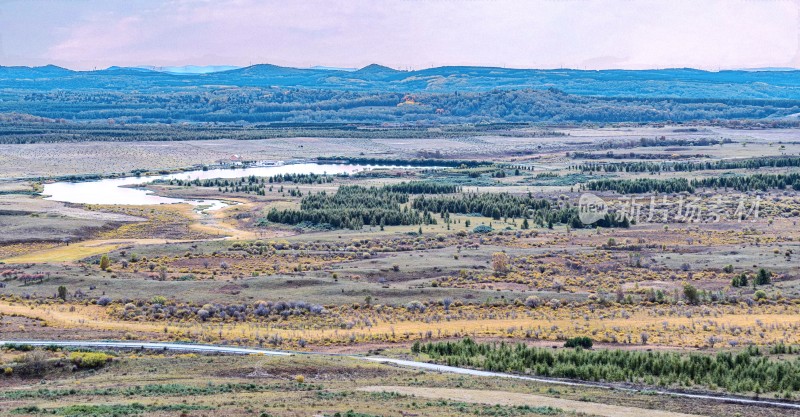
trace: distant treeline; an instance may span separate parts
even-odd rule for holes
[[[249,193],[254,192],[260,195],[265,195],[264,190],[268,185],[271,192],[273,184],[293,183],[298,184],[323,184],[332,183],[335,178],[347,178],[350,174],[342,173],[333,175],[325,174],[286,173],[274,176],[260,177],[254,175],[232,179],[217,178],[213,179],[180,179],[158,180],[153,181],[154,184],[160,184],[185,187],[216,187],[223,192],[244,192]],[[409,194],[446,194],[460,192],[461,188],[459,185],[429,181],[411,181],[387,185],[381,188],[391,192]],[[278,190],[283,193],[283,186]]]
[[[497,220],[506,219],[530,219],[539,226],[552,228],[554,224],[567,224],[574,228],[581,228],[586,226],[580,221],[577,208],[568,204],[560,205],[554,205],[545,199],[537,199],[530,196],[518,196],[507,193],[469,193],[451,197],[445,196],[427,197],[423,195],[412,202],[413,209],[438,213],[444,217],[450,214],[477,214]],[[629,227],[630,223],[627,218],[618,218],[612,215],[608,215],[592,225],[603,227]]]
[[[220,178],[210,179],[180,179],[158,180],[153,181],[154,183],[181,186],[218,187],[226,187],[246,184],[263,186],[267,184],[280,183],[317,184],[330,183],[334,181],[334,177],[349,177],[347,173],[332,175],[324,174],[287,173],[274,176],[260,177],[253,175],[236,179],[224,179]]]
[[[436,159],[390,158],[356,157],[332,157],[328,158],[318,158],[320,162],[329,161],[344,161],[351,164],[364,165],[382,165],[405,166],[437,167],[458,167],[473,168],[483,166],[489,166],[494,163],[490,161],[466,160]]]
[[[723,144],[733,143],[732,139],[724,138],[726,139],[706,138],[693,139],[681,138],[667,138],[662,136],[658,138],[640,138],[639,145],[643,147],[683,146],[709,146]]]
[[[632,159],[649,160],[680,159],[703,158],[710,157],[706,154],[691,154],[669,155],[662,153],[645,153],[629,152],[617,153],[612,151],[608,151],[604,153],[588,152],[575,152],[567,153],[567,156],[576,159],[590,160],[607,159]]]
[[[436,224],[435,214],[449,222],[450,214],[477,214],[497,220],[506,219],[523,219],[523,228],[529,227],[528,219],[540,226],[552,227],[556,224],[567,224],[575,228],[581,228],[585,226],[579,219],[577,208],[566,203],[562,205],[552,205],[548,200],[502,193],[458,194],[449,197],[443,194],[461,193],[461,188],[455,185],[421,181],[388,185],[381,187],[341,186],[334,195],[323,192],[302,197],[300,209],[270,210],[264,219],[270,222],[294,225],[309,224],[335,228],[359,229],[365,225],[384,226]],[[602,227],[629,227],[628,218],[618,218],[610,214],[592,225]],[[421,194],[412,200],[410,195]]]
[[[656,179],[604,179],[587,182],[585,188],[592,191],[615,191],[622,194],[650,193],[654,192],[665,193],[694,192],[696,188],[728,188],[740,191],[766,191],[770,189],[783,190],[790,186],[795,190],[800,191],[800,173],[791,173],[789,174],[756,174],[748,176],[719,176],[688,180],[684,178]]]
[[[626,194],[649,193],[655,192],[664,193],[694,192],[694,188],[687,179],[683,178],[657,179],[640,179],[604,179],[591,181],[586,184],[587,189],[593,191],[615,191],[621,194]]]
[[[644,147],[664,147],[666,152],[673,148],[692,147],[703,147],[716,145],[729,144],[734,142],[728,138],[719,139],[715,138],[685,138],[660,136],[653,138],[641,138],[637,140],[611,140],[600,143],[598,148],[605,149],[618,149]]]
[[[335,178],[344,178],[350,176],[346,173],[333,175],[319,174],[301,174],[287,173],[274,176],[264,177],[258,177],[253,175],[234,179],[224,179],[220,178],[212,179],[180,179],[158,180],[153,181],[154,184],[161,184],[185,187],[216,187],[221,192],[241,192],[249,194],[266,195],[267,186],[271,192],[274,184],[292,183],[299,184],[317,184],[332,183]],[[291,195],[301,195],[298,190],[291,189],[289,191]],[[283,186],[281,186],[278,192],[283,192]]]
[[[748,176],[723,176],[698,179],[692,181],[693,187],[718,188],[729,188],[741,191],[750,191],[757,190],[766,191],[769,189],[777,189],[782,190],[790,186],[796,191],[800,191],[800,173],[792,173],[788,174],[756,174]]]
[[[117,123],[140,124],[214,123],[227,124],[275,124],[275,129],[307,130],[314,136],[319,136],[327,129],[358,134],[358,127],[334,125],[353,123],[420,125],[432,126],[458,124],[531,123],[557,123],[680,122],[737,119],[762,119],[800,113],[800,100],[762,100],[598,97],[567,94],[558,90],[508,89],[474,92],[378,92],[268,87],[243,87],[232,89],[192,86],[166,86],[145,89],[75,89],[37,90],[6,89],[0,92],[0,113],[23,113],[33,117],[15,118],[27,122],[44,118],[60,122],[113,121]],[[670,143],[643,143],[639,146],[692,146],[692,144]]]
[[[664,352],[636,350],[606,350],[564,349],[556,351],[548,348],[529,347],[522,343],[515,344],[497,343],[477,343],[469,339],[453,342],[414,343],[411,351],[427,354],[436,362],[451,366],[466,367],[496,372],[511,372],[543,376],[594,381],[642,383],[653,386],[692,386],[721,387],[730,392],[741,393],[761,393],[768,392],[792,394],[800,390],[800,360],[775,360],[764,357],[758,347],[752,346],[738,352],[719,352],[715,355],[696,353]]]
[[[114,142],[211,140],[229,139],[234,140],[260,140],[274,138],[315,137],[350,138],[381,138],[424,139],[490,135],[499,135],[521,137],[530,137],[535,135],[522,130],[494,130],[481,125],[447,125],[435,130],[431,130],[423,126],[397,126],[383,127],[371,125],[357,125],[341,123],[330,123],[321,127],[310,124],[286,124],[279,128],[271,124],[174,123],[153,122],[149,123],[124,124],[108,120],[76,123],[62,120],[44,123],[36,122],[5,123],[0,131],[0,144],[50,143],[95,141]]]
[[[389,191],[410,194],[447,194],[456,193],[461,191],[461,187],[457,185],[430,181],[413,181],[409,182],[403,182],[384,186],[385,189]]]
[[[517,196],[506,193],[468,193],[453,197],[428,197],[422,196],[414,201],[412,206],[418,210],[425,210],[440,213],[480,214],[498,220],[502,218],[520,218],[527,217],[532,212],[538,210],[548,210],[552,207],[547,199],[536,199],[529,196]]]
[[[278,210],[274,208],[267,213],[266,220],[271,222],[295,225],[306,223],[317,225],[327,225],[334,228],[343,228],[357,230],[366,225],[377,226],[436,224],[436,220],[429,212],[421,213],[405,206],[409,199],[408,194],[392,191],[386,188],[368,187],[354,185],[340,187],[335,194],[329,194],[325,191],[315,194],[309,194],[301,199],[301,206],[299,210],[290,209]]]
[[[676,171],[674,172],[709,170],[756,169],[763,168],[800,167],[800,157],[764,157],[748,159],[693,162],[686,161],[676,162],[643,162],[587,163],[572,167],[585,172],[665,172]]]

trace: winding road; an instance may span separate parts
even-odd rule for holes
[[[618,384],[585,382],[543,377],[534,377],[505,373],[484,371],[409,360],[391,358],[332,354],[317,352],[299,352],[215,345],[180,343],[150,342],[120,341],[53,341],[31,340],[0,341],[0,346],[8,344],[24,344],[36,346],[52,346],[98,348],[127,349],[170,350],[174,351],[248,355],[266,355],[281,356],[304,355],[335,356],[347,356],[354,359],[438,372],[485,377],[507,378],[519,380],[569,386],[603,388],[636,392],[640,390],[625,387]],[[800,403],[796,403],[731,396],[700,394],[666,390],[646,390],[650,394],[715,401],[727,403],[753,406],[772,407],[796,410],[800,410]]]

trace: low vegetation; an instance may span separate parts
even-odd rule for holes
[[[500,372],[513,372],[582,380],[639,383],[668,387],[680,386],[690,388],[697,386],[714,389],[718,387],[730,392],[741,393],[778,393],[789,399],[800,387],[799,361],[793,360],[777,360],[768,358],[756,347],[747,348],[737,353],[721,352],[715,355],[613,350],[586,350],[580,348],[555,352],[546,348],[528,347],[523,344],[489,343],[477,343],[468,338],[457,342],[434,342],[425,344],[417,343],[412,347],[412,351],[427,354],[434,360],[453,366],[462,366]]]

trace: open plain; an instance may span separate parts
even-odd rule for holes
[[[709,126],[620,126],[601,128],[562,128],[553,136],[528,135],[533,127],[511,129],[501,136],[388,139],[307,138],[236,141],[118,142],[44,143],[0,146],[3,182],[0,197],[0,329],[5,340],[125,340],[194,342],[322,353],[315,357],[269,358],[93,351],[105,357],[103,364],[81,365],[80,349],[56,348],[43,351],[10,344],[1,357],[6,369],[0,410],[20,415],[50,412],[62,415],[408,415],[635,415],[657,407],[663,416],[787,415],[791,409],[721,404],[646,394],[651,389],[796,401],[800,284],[796,255],[800,249],[799,145],[795,129],[741,130]],[[557,378],[577,379],[637,387],[639,394],[584,387],[563,388],[352,363],[340,354],[389,356]],[[147,192],[186,203],[149,205],[63,203],[49,199],[43,190],[49,183],[86,178],[96,181],[137,175]],[[233,170],[302,158],[305,162],[330,158],[373,167],[350,175],[295,174],[196,179],[195,175],[221,166]],[[706,375],[691,371],[631,367],[635,361],[702,363],[714,368],[729,355],[743,367]],[[537,353],[504,362],[491,350],[516,345]],[[586,339],[593,346],[586,357],[569,359],[570,343]],[[606,204],[597,218],[580,202],[588,195]],[[560,365],[544,370],[534,358],[547,354]],[[158,173],[185,173],[184,179],[147,180]],[[224,202],[222,208],[211,210],[193,200]],[[773,370],[761,377],[752,375],[745,365]],[[614,362],[597,355],[617,351]]]

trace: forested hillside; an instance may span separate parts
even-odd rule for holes
[[[8,90],[0,92],[0,114],[13,112],[60,121],[103,121],[112,120],[116,123],[170,123],[189,122],[220,123],[287,123],[296,124],[348,123],[397,124],[512,123],[650,122],[707,120],[716,119],[758,119],[785,116],[800,112],[800,101],[717,100],[709,101],[665,99],[614,99],[571,95],[555,90],[530,90],[463,93],[375,93],[322,90],[247,87],[243,88],[196,88],[147,92],[100,90],[55,90],[43,92]]]
[[[707,99],[800,99],[800,71],[728,71],[712,72],[690,69],[584,71],[567,69],[549,70],[454,66],[432,68],[415,71],[402,71],[374,64],[355,71],[339,71],[292,68],[261,64],[244,68],[204,74],[173,74],[137,68],[114,67],[97,71],[73,71],[55,66],[35,67],[0,67],[0,88],[35,90],[70,89],[110,89],[146,91],[153,88],[175,89],[188,86],[267,87],[379,92],[484,92],[499,89],[505,90],[544,89],[553,88],[575,95],[615,97]]]
[[[0,119],[5,122],[26,121],[108,121],[127,123],[279,123],[302,124],[339,123],[403,124],[510,123],[580,123],[649,122],[748,119],[792,119],[800,112],[800,72],[708,72],[692,70],[632,71],[519,70],[495,68],[449,67],[408,72],[372,65],[355,72],[286,68],[267,65],[258,66],[206,74],[177,75],[140,69],[122,68],[85,72],[78,72],[56,67],[0,67]]]

